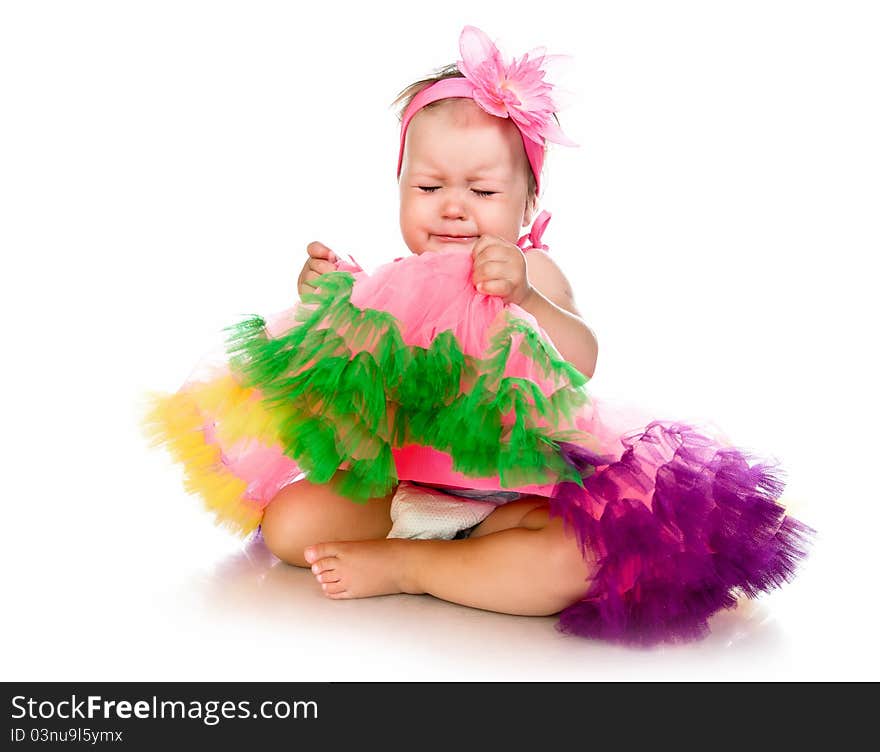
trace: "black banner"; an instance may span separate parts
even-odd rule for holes
[[[421,747],[429,740],[464,748],[481,739],[543,748],[571,741],[586,744],[601,742],[627,746],[637,739],[674,741],[678,750],[688,738],[701,739],[701,729],[711,736],[733,726],[740,742],[749,742],[749,709],[779,707],[780,695],[799,718],[810,717],[810,734],[814,742],[820,731],[817,719],[838,721],[835,731],[836,743],[857,735],[854,708],[831,707],[830,696],[840,696],[839,688],[817,692],[815,686],[720,683],[408,683],[160,683],[8,683],[3,683],[5,726],[2,747],[9,750],[51,746],[111,749],[176,749],[215,744],[220,749],[266,742],[283,743],[286,748],[313,741],[332,751],[344,744],[378,742],[385,749]],[[768,722],[765,716],[758,735],[764,744],[775,738],[790,744],[804,725]],[[810,712],[808,699],[822,711]]]

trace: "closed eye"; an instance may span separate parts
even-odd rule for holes
[[[498,192],[492,191],[483,191],[474,189],[474,192],[478,195],[486,197],[496,194]],[[439,188],[439,186],[418,186],[421,190],[427,193],[431,193]]]

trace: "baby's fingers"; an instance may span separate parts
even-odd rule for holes
[[[323,244],[317,241],[314,241],[307,246],[307,251],[310,257],[317,259],[324,259],[334,263],[338,260],[333,251]]]
[[[308,268],[319,275],[335,271],[336,269],[335,264],[328,261],[316,258],[311,258],[308,262]]]
[[[507,280],[499,279],[482,281],[475,285],[477,291],[483,294],[492,296],[505,297],[509,295],[512,291],[512,284]]]

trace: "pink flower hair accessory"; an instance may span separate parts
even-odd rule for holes
[[[542,66],[548,62],[562,59],[566,56],[546,56],[542,47],[527,53],[520,59],[507,60],[485,33],[473,26],[465,26],[460,36],[459,46],[462,59],[457,62],[457,67],[464,77],[442,79],[421,90],[413,99],[402,117],[397,177],[401,172],[407,127],[413,116],[426,105],[441,99],[458,97],[471,98],[488,113],[497,117],[510,118],[520,131],[528,160],[536,182],[536,192],[540,194],[540,175],[544,157],[544,145],[548,141],[568,146],[579,146],[567,137],[553,120],[553,115],[559,108],[552,95],[553,86],[544,80],[546,72]]]

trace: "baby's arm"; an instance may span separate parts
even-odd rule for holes
[[[583,320],[574,302],[571,286],[563,273],[551,258],[543,251],[536,249],[525,252],[528,279],[533,292],[523,302],[521,306],[535,317],[540,325],[549,335],[563,357],[585,375],[591,378],[595,370],[598,352],[598,344],[595,334]]]

